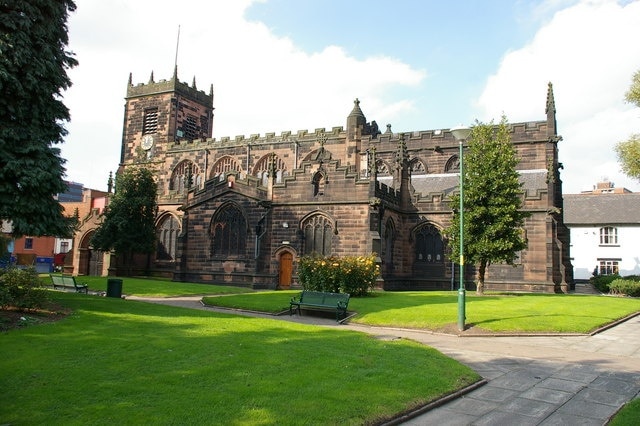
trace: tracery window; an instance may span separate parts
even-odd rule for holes
[[[425,174],[427,173],[427,169],[423,162],[416,158],[414,158],[410,163],[410,170],[411,170],[413,174]]]
[[[211,172],[210,178],[214,178],[222,175],[226,172],[230,172],[235,171],[240,172],[241,168],[237,162],[233,158],[229,156],[225,156],[218,160],[212,167]]]
[[[234,205],[227,205],[219,210],[213,218],[210,230],[211,242],[211,249],[210,247],[211,256],[217,257],[222,256],[244,256],[246,251],[247,229],[246,219],[238,207]]]
[[[449,159],[445,165],[445,173],[459,173],[460,169],[460,160],[458,155],[453,155],[453,156],[449,158]]]
[[[182,194],[186,188],[199,187],[201,183],[201,179],[199,167],[194,163],[188,160],[183,160],[173,170],[169,184],[169,189]],[[192,182],[188,182],[190,178]]]
[[[176,260],[176,252],[177,240],[180,230],[180,226],[178,221],[173,215],[169,215],[163,219],[157,228],[157,242],[156,259],[159,260],[170,260],[168,261]]]
[[[286,163],[281,159],[277,156],[273,157],[270,155],[264,155],[256,164],[254,168],[254,175],[260,179],[263,186],[267,185],[269,171],[270,169],[270,165],[273,160],[273,166],[275,170],[276,174],[275,181],[277,183],[281,183],[284,176],[288,176],[288,172],[286,170]]]
[[[416,261],[430,263],[444,263],[444,245],[442,237],[438,229],[433,224],[425,224],[415,231],[415,251]]]
[[[303,222],[302,227],[304,238],[304,254],[309,255],[315,253],[319,255],[328,256],[331,254],[331,243],[334,230],[333,226],[330,220],[323,215],[318,214],[308,218]]]

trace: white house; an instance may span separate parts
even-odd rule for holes
[[[570,255],[574,270],[574,280],[587,280],[596,272],[600,274],[640,275],[640,193],[632,193],[625,190],[614,189],[612,184],[606,183],[610,188],[602,190],[602,184],[598,184],[598,189],[588,193],[564,195],[564,222],[570,230]]]

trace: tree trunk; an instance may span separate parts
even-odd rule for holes
[[[487,262],[486,260],[481,260],[480,263],[478,273],[478,279],[476,293],[478,295],[483,295],[484,293],[484,281]]]

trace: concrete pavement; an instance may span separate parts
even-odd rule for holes
[[[309,315],[277,316],[239,311],[230,311],[240,314],[332,327],[346,328],[367,333],[386,339],[400,338],[411,339],[428,345],[469,366],[483,376],[487,384],[426,412],[419,411],[395,420],[389,424],[420,425],[603,425],[627,401],[640,396],[640,315],[592,336],[559,336],[461,337],[414,330],[360,326],[355,324],[336,325],[335,320]],[[201,309],[218,310],[201,305],[200,297],[156,299],[127,297],[131,299]]]

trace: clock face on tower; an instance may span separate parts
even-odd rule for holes
[[[152,148],[154,142],[154,138],[152,135],[148,134],[148,135],[143,136],[141,146],[144,150],[148,150]]]

